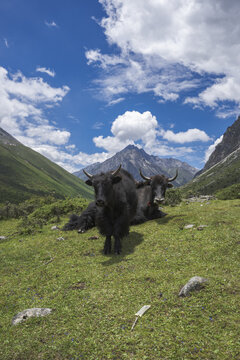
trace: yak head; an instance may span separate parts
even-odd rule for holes
[[[95,196],[95,201],[97,206],[100,207],[104,207],[111,206],[111,204],[114,198],[114,184],[115,184],[121,181],[122,177],[118,174],[121,168],[121,164],[117,170],[111,172],[96,174],[98,175],[92,175],[87,172],[84,169],[83,171],[88,178],[85,183],[90,186],[94,186]]]
[[[178,170],[176,170],[176,174],[175,176],[171,178],[167,178],[166,176],[162,175],[156,175],[149,177],[144,176],[140,169],[140,174],[143,179],[146,180],[146,185],[150,185],[151,189],[151,196],[150,203],[153,204],[158,205],[164,201],[165,199],[165,195],[167,188],[170,188],[174,186],[170,183],[173,181],[177,178],[178,174]]]

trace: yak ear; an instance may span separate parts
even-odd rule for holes
[[[114,176],[112,180],[112,183],[115,184],[121,181],[122,179],[122,177],[120,176]]]
[[[88,178],[85,182],[87,185],[92,186],[92,181],[89,179]]]
[[[173,186],[173,184],[169,183],[167,185],[168,188],[172,188]]]

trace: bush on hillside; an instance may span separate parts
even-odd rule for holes
[[[52,196],[39,197],[35,196],[19,204],[12,203],[8,201],[0,206],[0,220],[5,219],[15,218],[15,219],[28,216],[30,214],[38,208],[46,204],[50,204],[56,201],[56,199]]]
[[[182,197],[181,193],[179,189],[170,189],[166,191],[165,202],[164,204],[168,206],[175,206],[181,203],[182,199]]]
[[[236,184],[235,184],[221,190],[217,192],[216,193],[216,197],[221,200],[227,200],[240,199],[240,183]]]
[[[21,233],[31,233],[39,229],[48,222],[60,222],[60,216],[65,215],[72,213],[81,214],[82,210],[86,208],[88,204],[87,200],[81,197],[76,198],[68,198],[64,200],[59,200],[54,202],[50,204],[44,205],[37,209],[29,215],[23,218],[20,224],[19,229]]]

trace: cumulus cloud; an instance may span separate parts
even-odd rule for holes
[[[95,137],[93,140],[96,146],[103,148],[110,152],[115,152],[120,150],[129,144],[134,144],[134,142],[139,140],[146,145],[150,147],[152,143],[156,140],[157,128],[158,124],[155,116],[154,116],[148,111],[141,113],[134,111],[126,111],[123,115],[119,115],[114,121],[112,125],[111,130],[113,136],[109,136],[105,138],[103,136]]]
[[[161,101],[176,101],[180,95],[185,96],[185,92],[193,87],[199,87],[199,94],[192,98],[187,98],[185,103],[202,106],[219,107],[224,102],[229,101],[239,106],[240,102],[239,94],[240,72],[239,68],[240,56],[240,31],[238,15],[240,11],[240,4],[237,0],[208,2],[203,0],[177,0],[173,1],[165,0],[146,1],[142,0],[99,0],[106,12],[106,16],[99,22],[103,29],[110,45],[117,45],[120,54],[105,55],[99,50],[89,50],[86,54],[89,64],[97,63],[106,71],[104,76],[99,77],[97,84],[104,90],[103,94],[108,101],[129,92],[141,93],[146,92],[153,92]],[[221,112],[218,107],[218,113],[221,117]],[[223,111],[226,115],[226,107]]]
[[[38,67],[37,66],[36,71],[39,72],[45,73],[52,77],[56,77],[54,76],[56,75],[54,70],[51,70],[44,67]]]
[[[188,143],[196,141],[208,142],[208,141],[212,139],[203,131],[195,128],[196,129],[189,129],[185,132],[174,133],[173,131],[169,130],[166,131],[162,130],[159,133],[163,138],[171,142],[179,143],[183,144],[184,143]]]
[[[207,162],[210,156],[215,149],[218,144],[222,141],[223,137],[223,134],[220,138],[216,139],[217,140],[213,143],[215,144],[210,145],[208,149],[206,150],[205,155],[205,162]]]
[[[110,153],[114,153],[121,150],[129,144],[133,144],[143,148],[150,154],[161,156],[175,156],[180,157],[194,152],[194,150],[188,146],[177,147],[169,146],[167,142],[173,142],[181,144],[197,141],[205,142],[211,140],[209,136],[204,131],[197,129],[190,129],[185,132],[174,133],[170,130],[165,131],[159,128],[158,122],[155,116],[148,111],[141,113],[137,111],[126,111],[123,115],[119,115],[113,122],[111,128],[112,136],[103,137],[103,136],[94,137],[93,140],[96,146],[104,149]]]

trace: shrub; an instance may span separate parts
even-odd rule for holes
[[[240,199],[240,183],[236,184],[235,184],[221,190],[217,192],[216,193],[216,197],[221,200],[225,200]]]
[[[49,221],[56,222],[60,222],[60,216],[72,213],[77,213],[77,214],[81,213],[83,209],[87,207],[88,201],[80,196],[76,198],[67,198],[69,199],[55,201],[55,202],[50,204],[44,205],[37,209],[29,215],[24,218],[19,225],[19,229],[21,233],[30,233],[36,230],[38,230]]]
[[[30,199],[26,200],[20,204],[16,204],[8,202],[0,206],[0,220],[3,219],[18,218],[25,217],[30,214],[38,208],[46,204],[49,204],[55,202],[56,200],[53,196],[49,196],[41,197],[35,196]]]
[[[165,201],[165,205],[170,206],[175,206],[182,202],[182,197],[181,193],[179,189],[170,189],[166,192]]]

